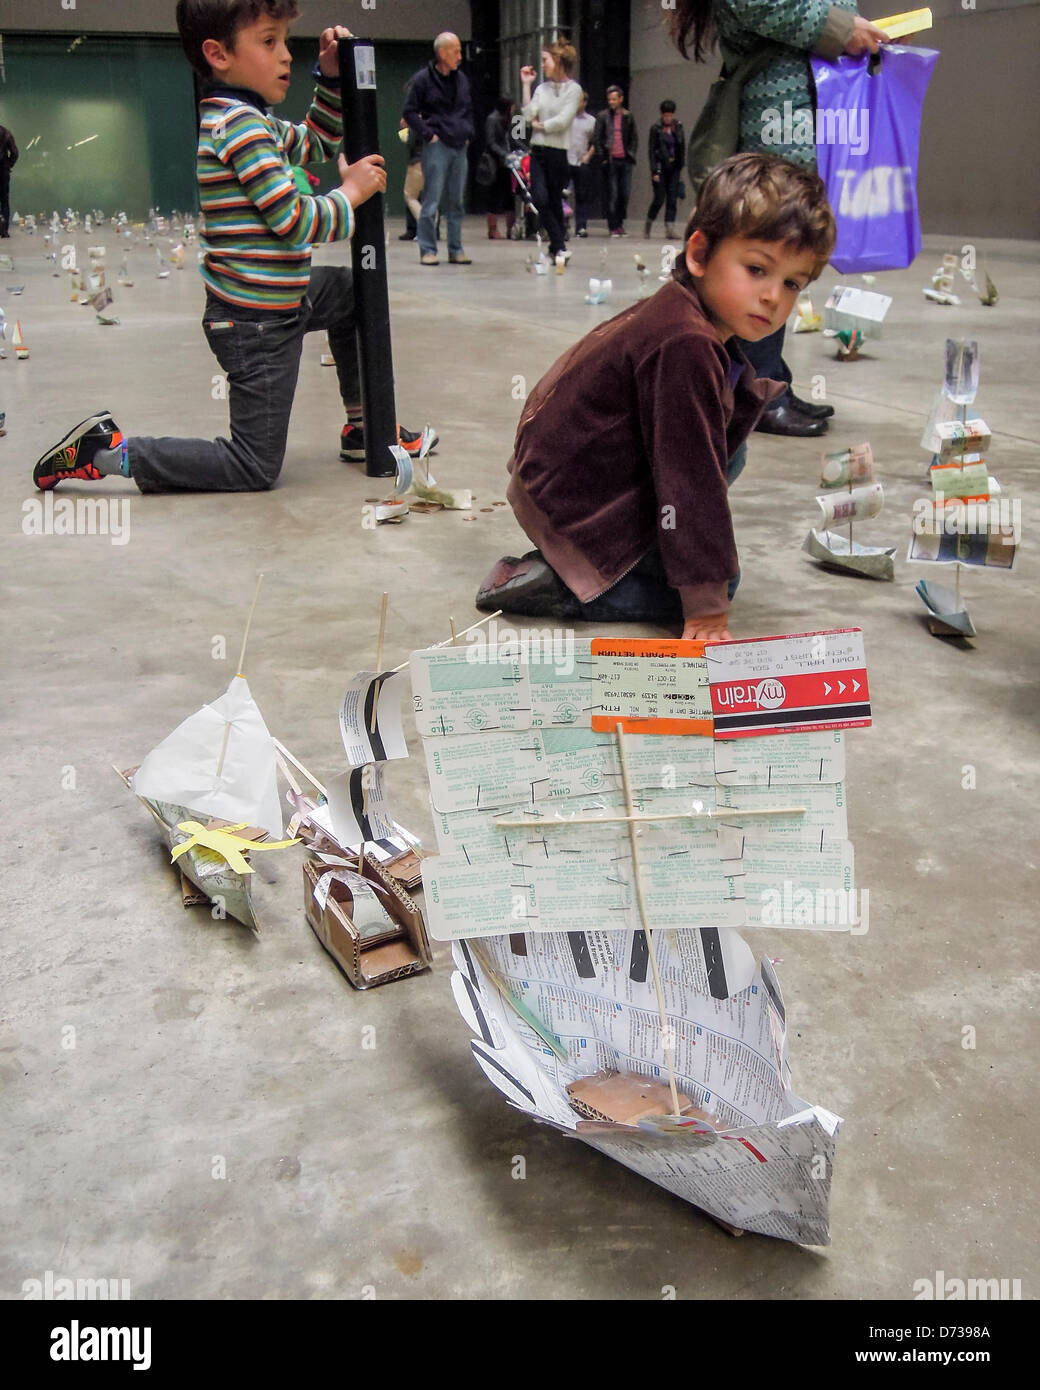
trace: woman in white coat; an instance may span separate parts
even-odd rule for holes
[[[570,128],[579,108],[582,92],[581,85],[572,78],[577,65],[577,53],[573,46],[558,39],[541,54],[545,79],[532,93],[531,88],[536,76],[533,66],[525,66],[520,73],[523,90],[523,115],[532,126],[530,171],[532,195],[550,242],[549,254],[553,257],[566,250],[562,201],[570,175],[568,155]]]

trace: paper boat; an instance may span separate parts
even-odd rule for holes
[[[959,592],[962,566],[1012,570],[1019,540],[1016,504],[1002,498],[999,481],[990,474],[985,455],[992,443],[992,431],[973,407],[979,384],[979,354],[976,340],[947,340],[944,385],[934,400],[920,445],[931,457],[929,476],[933,496],[914,502],[914,530],[907,557],[910,562],[954,565],[955,588],[926,581],[918,582],[916,591],[928,610],[928,626],[933,635],[971,637],[977,633]]]
[[[177,828],[184,821],[194,821],[204,825],[246,825],[246,837],[281,839],[282,819],[274,744],[243,676],[234,676],[225,694],[186,719],[144,759],[127,781],[153,814],[171,851],[191,836]],[[218,899],[225,914],[255,929],[256,923],[250,899],[249,876],[236,873],[222,856],[202,847],[192,847],[177,860],[188,878],[213,900]]]
[[[784,1006],[772,967],[763,959],[749,988],[730,1000],[716,1000],[684,986],[676,933],[655,935],[661,972],[669,981],[669,1018],[676,1032],[676,1085],[690,1104],[681,1115],[644,1115],[634,1123],[587,1119],[588,1106],[575,1107],[567,1088],[607,1068],[625,1074],[623,1058],[629,1033],[645,1034],[645,1019],[656,1014],[653,986],[635,966],[642,932],[593,932],[595,968],[562,980],[559,963],[571,959],[566,935],[534,934],[455,942],[452,986],[457,1006],[474,1034],[470,1049],[483,1072],[515,1108],[585,1143],[697,1207],[728,1227],[812,1245],[829,1244],[828,1206],[840,1117],[800,1099],[791,1088]],[[628,1073],[657,1089],[667,1074],[664,1053]]]
[[[803,550],[812,558],[828,569],[884,581],[893,581],[895,548],[866,546],[853,538],[853,523],[873,518],[883,510],[884,496],[882,483],[876,479],[872,450],[868,442],[822,456],[819,486],[825,492],[817,498],[825,530],[812,528],[803,544]],[[847,536],[828,528],[835,524],[848,524]]]
[[[873,579],[893,581],[895,548],[870,547],[853,540],[851,551],[847,536],[833,532],[812,529],[803,544],[803,550],[826,568],[859,574]]]
[[[972,637],[977,635],[971,619],[962,601],[958,601],[954,590],[938,584],[922,580],[916,586],[916,591],[928,609],[928,625],[932,635]]]

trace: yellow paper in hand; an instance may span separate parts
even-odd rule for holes
[[[871,22],[884,31],[890,39],[894,39],[926,30],[931,28],[933,23],[931,8],[922,8]]]

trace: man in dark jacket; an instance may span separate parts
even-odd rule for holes
[[[620,87],[612,86],[607,89],[608,108],[596,117],[595,142],[598,156],[604,171],[605,187],[604,199],[609,231],[612,236],[627,235],[624,227],[631,185],[632,169],[636,161],[637,135],[634,117],[623,105],[624,93]]]
[[[19,156],[18,150],[13,136],[7,128],[0,126],[0,239],[9,237],[10,207],[9,197],[10,173]]]
[[[682,125],[675,117],[676,105],[671,99],[660,103],[660,120],[651,127],[648,144],[648,149],[653,191],[653,197],[646,216],[644,236],[650,238],[652,225],[663,203],[665,204],[665,229],[667,238],[674,238],[680,184],[685,163],[685,137]]]
[[[458,265],[471,264],[462,247],[461,231],[467,170],[467,147],[474,134],[469,81],[459,69],[462,59],[461,42],[455,34],[444,32],[434,42],[435,57],[412,77],[403,115],[410,128],[422,137],[423,198],[417,236],[423,266],[439,265],[435,219],[443,194],[447,199],[446,215],[449,262]]]

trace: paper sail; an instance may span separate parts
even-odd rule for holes
[[[883,484],[879,481],[843,492],[833,492],[816,498],[822,512],[822,523],[826,526],[870,519],[882,511],[884,500]]]
[[[933,428],[922,441],[922,447],[939,456],[942,462],[957,455],[969,453],[985,454],[992,442],[989,428],[981,417],[975,416],[964,421],[957,419],[937,419]],[[950,408],[955,408],[951,401]]]
[[[273,742],[243,675],[234,677],[223,695],[188,718],[146,756],[133,778],[133,791],[149,801],[171,803],[188,809],[194,819],[216,818],[263,827],[274,839],[281,839],[283,822],[277,784],[276,755]],[[221,774],[217,775],[225,733],[229,729]]]
[[[964,405],[973,403],[977,393],[979,381],[979,362],[978,343],[974,340],[956,340],[947,338],[946,343],[945,372],[943,390],[947,397],[957,404]]]
[[[382,776],[382,763],[372,763],[362,767],[356,767],[327,780],[326,787],[330,822],[335,840],[346,849],[359,849],[362,842],[387,841],[394,836],[394,823],[384,790]]]
[[[1013,568],[1017,550],[1016,527],[1012,524],[1002,524],[999,520],[988,524],[978,516],[978,508],[971,510],[971,503],[957,509],[947,508],[936,513],[933,526],[912,535],[906,560],[915,562],[954,563],[1009,570]]]
[[[368,763],[407,757],[408,751],[402,727],[400,703],[402,688],[409,678],[406,671],[380,673],[362,670],[351,678],[342,702],[339,715],[341,735],[349,766],[356,768]]]
[[[894,580],[894,557],[896,552],[894,547],[871,547],[854,540],[851,546],[847,535],[837,532],[811,529],[803,545],[803,550],[813,559],[827,568],[884,581]]]
[[[875,292],[841,285],[834,287],[824,306],[824,320],[825,330],[858,330],[866,338],[880,338],[882,331],[882,323],[892,303],[892,297]]]
[[[929,613],[928,626],[933,635],[969,637],[976,637],[976,630],[962,601],[958,601],[954,591],[944,586],[922,580],[916,585],[916,591],[924,603]]]
[[[990,477],[985,459],[980,454],[967,454],[949,462],[932,464],[929,474],[937,506],[949,499],[956,501],[960,499],[987,500],[991,494]]]
[[[829,489],[874,481],[875,476],[872,450],[869,442],[840,451],[824,454],[822,458],[819,486]]]
[[[587,933],[589,948],[579,967],[564,936],[541,937],[530,934],[454,944],[453,996],[474,1036],[470,1046],[478,1066],[514,1107],[584,1142],[721,1221],[739,1229],[812,1245],[829,1244],[829,1194],[840,1119],[822,1107],[808,1105],[793,1092],[787,1056],[785,1011],[777,979],[768,961],[761,962],[745,990],[724,1001],[699,993],[688,974],[683,933],[655,933],[655,947],[667,989],[681,1117],[645,1115],[630,1123],[588,1119],[572,1104],[567,1087],[606,1070],[649,1084],[650,1091],[666,1095],[667,1071],[652,979],[646,975],[640,932],[598,931]]]

